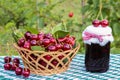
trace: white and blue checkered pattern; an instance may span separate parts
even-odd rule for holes
[[[93,73],[87,72],[85,71],[84,62],[84,55],[82,54],[77,54],[71,63],[70,67],[67,71],[63,73],[50,76],[40,76],[32,74],[28,77],[30,78],[25,78],[22,76],[16,76],[14,71],[8,71],[4,70],[3,65],[4,65],[3,58],[5,57],[1,56],[0,59],[0,80],[120,80],[120,54],[111,54],[110,59],[110,68],[107,72],[103,73]],[[23,68],[22,62],[21,60],[21,65]]]

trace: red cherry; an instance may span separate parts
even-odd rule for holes
[[[50,42],[52,43],[55,43],[56,41],[56,39],[54,38],[50,38]]]
[[[31,58],[28,58],[29,59],[29,61],[32,61],[32,59],[36,60],[37,59],[37,56],[33,54],[30,54],[30,56]],[[31,58],[33,58],[31,59]]]
[[[101,23],[102,28],[103,27],[107,27],[109,24],[108,20],[102,20]]]
[[[64,42],[66,39],[66,37],[62,38],[58,38],[58,42]]]
[[[44,37],[44,33],[39,33],[38,36],[38,40],[42,41]]]
[[[31,34],[31,35],[30,39],[33,40],[38,40],[38,35],[35,34]]]
[[[5,65],[4,63],[4,69],[7,70],[11,70],[12,66],[10,63],[6,63]]]
[[[23,76],[27,78],[27,76],[28,78],[30,74],[30,70],[29,69],[25,69],[24,67],[22,74]]]
[[[73,15],[73,12],[70,12],[69,15],[69,17],[73,17],[74,13]]]
[[[49,39],[52,38],[52,34],[48,33],[49,34],[45,34],[44,37],[45,38]]]
[[[62,45],[60,44],[56,44],[55,47],[56,45],[56,50],[62,49]]]
[[[100,25],[100,21],[98,20],[94,20],[92,23],[94,27],[98,27]]]
[[[15,70],[16,75],[21,75],[22,73],[22,68],[21,67],[17,67]]]
[[[42,41],[42,45],[44,45],[44,47],[48,46],[50,44],[50,40],[48,39],[43,39]]]
[[[11,70],[14,70],[14,72],[16,68],[20,66],[19,65],[18,63],[13,63],[12,66]]]
[[[27,41],[25,42],[23,47],[26,49],[31,49],[31,45],[29,41]]]
[[[59,63],[58,62],[55,58],[51,63],[55,66]]]
[[[67,39],[66,37],[65,43],[71,44],[73,46],[75,43],[75,38],[73,37],[68,37]]]
[[[11,57],[7,56],[5,57],[4,58],[4,62],[6,63],[10,63],[11,61]]]
[[[31,46],[33,46],[37,45],[37,41],[35,40],[31,40],[30,42]]]
[[[50,45],[50,47],[49,45],[47,49],[50,51],[56,51],[56,46],[52,45]]]
[[[58,58],[60,59],[64,58],[64,55],[59,55]]]
[[[38,62],[38,63],[45,67],[47,66],[47,63],[45,61],[41,60]]]
[[[71,48],[71,46],[69,44],[65,43],[63,46],[63,49],[64,51],[72,49]]]
[[[17,43],[19,47],[23,46],[25,42],[25,39],[24,38],[20,38]]]
[[[43,57],[45,58],[45,59],[49,61],[52,57],[53,56],[47,55]]]
[[[24,35],[27,40],[29,40],[31,37],[31,32],[29,31],[27,31]]]
[[[13,64],[14,63],[20,64],[20,62],[18,58],[14,58],[13,60]]]

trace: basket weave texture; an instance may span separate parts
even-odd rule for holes
[[[66,71],[69,67],[70,63],[77,52],[79,50],[80,46],[81,45],[79,45],[73,49],[65,51],[60,52],[58,51],[51,52],[39,51],[33,51],[26,49],[20,47],[15,44],[14,45],[15,49],[16,48],[20,55],[22,59],[23,63],[25,67],[25,68],[29,68],[31,72],[31,73],[39,75],[49,75],[61,73]],[[45,58],[48,57],[47,59]]]

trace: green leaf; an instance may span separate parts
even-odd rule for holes
[[[59,30],[57,31],[53,34],[55,38],[60,38],[64,37],[70,33],[67,31]]]
[[[62,25],[63,27],[62,23],[57,24],[59,25],[54,26],[52,30],[52,34],[54,34],[56,31],[61,30],[62,30]]]
[[[31,46],[31,49],[34,51],[44,51],[46,49],[40,46]]]
[[[40,33],[39,32],[36,28],[30,27],[25,27],[26,32],[27,31],[29,31],[34,34]]]

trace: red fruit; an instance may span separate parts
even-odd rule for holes
[[[49,61],[52,57],[53,56],[47,55],[43,57],[45,58],[45,59]]]
[[[70,12],[69,15],[69,17],[73,17],[74,13],[73,15],[73,12]]]
[[[35,40],[31,40],[30,42],[31,46],[33,46],[37,45],[37,41]]]
[[[56,41],[56,39],[54,38],[50,38],[50,42],[52,43],[55,43]]]
[[[20,66],[19,65],[18,63],[13,63],[12,66],[11,70],[14,70],[14,72],[16,68]]]
[[[42,41],[44,37],[44,33],[39,33],[38,36],[38,40]]]
[[[62,45],[60,44],[56,44],[55,47],[56,45],[56,50],[62,49]]]
[[[63,46],[63,49],[64,51],[72,49],[71,48],[71,46],[69,44],[65,43]]]
[[[7,70],[11,70],[12,66],[10,63],[6,63],[5,65],[4,63],[4,69]]]
[[[37,58],[37,56],[33,54],[30,54],[30,57],[32,57],[32,59],[36,60]],[[33,61],[29,58],[28,57],[29,61]]]
[[[44,45],[44,47],[48,46],[50,44],[50,40],[48,39],[43,39],[42,41],[42,45]]]
[[[59,55],[58,58],[60,59],[64,58],[64,55]]]
[[[38,62],[38,63],[45,67],[47,66],[47,63],[45,61],[41,60]]]
[[[14,58],[13,60],[13,64],[14,63],[20,64],[20,62],[18,58]]]
[[[52,45],[51,45],[50,46],[49,45],[47,49],[49,50],[47,51],[56,51],[56,46]]]
[[[51,63],[55,66],[59,63],[58,62],[55,58]]]
[[[4,62],[6,63],[10,63],[11,61],[11,57],[7,56],[5,57],[4,58]]]
[[[49,69],[53,69],[53,67],[49,65],[48,68]]]
[[[109,24],[108,20],[102,20],[101,23],[102,28],[103,27],[107,27]]]
[[[16,75],[21,75],[22,73],[22,68],[21,67],[17,67],[15,70]]]
[[[52,38],[52,34],[48,33],[49,34],[45,34],[44,37],[45,38],[49,39]]]
[[[21,46],[20,47],[24,45],[25,41],[25,39],[24,38],[20,38],[17,43],[19,45],[17,46]]]
[[[63,37],[65,38],[60,38],[59,37],[58,42],[64,42],[65,41],[67,37]]]
[[[66,37],[65,43],[71,44],[73,46],[75,43],[75,38],[73,37],[68,37],[67,39]]]
[[[28,69],[23,69],[22,75],[27,78],[27,76],[28,78],[30,74],[30,70]]]
[[[25,42],[23,47],[26,49],[31,49],[31,45],[29,41],[27,41]]]
[[[31,32],[29,31],[27,31],[24,35],[27,40],[29,40],[31,37]]]
[[[31,35],[30,39],[33,40],[38,40],[38,35],[35,34],[31,34]]]
[[[94,20],[92,23],[94,27],[98,27],[100,25],[100,21],[98,20]]]

